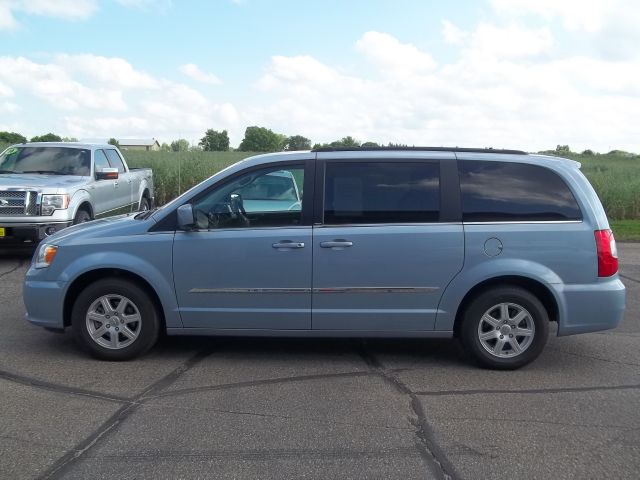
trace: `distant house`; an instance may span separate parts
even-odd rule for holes
[[[135,150],[156,151],[160,150],[160,143],[156,139],[152,138],[153,139],[117,139],[121,149],[128,150]]]

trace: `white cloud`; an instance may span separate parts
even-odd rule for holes
[[[442,32],[444,40],[446,43],[454,45],[462,45],[468,37],[468,33],[462,30],[448,20],[444,20],[442,23]]]
[[[436,63],[430,54],[419,50],[415,45],[402,43],[394,37],[386,33],[382,33],[374,31],[371,31],[364,34],[356,43],[356,48],[383,73],[393,76],[402,75],[414,72],[426,72],[436,68]]]
[[[413,55],[380,54],[374,63],[382,76],[379,80],[344,73],[311,57],[275,57],[256,86],[269,93],[266,101],[243,109],[243,118],[289,134],[302,133],[316,141],[328,141],[350,134],[361,140],[439,145],[511,147],[534,150],[552,147],[557,143],[569,144],[574,148],[608,149],[611,145],[631,150],[639,150],[633,127],[640,122],[640,88],[635,84],[640,75],[640,64],[578,56],[558,56],[552,34],[547,28],[526,28],[511,24],[503,28],[483,22],[470,32],[457,31],[455,37],[460,46],[458,59],[445,64],[417,69],[404,65],[399,58],[429,58],[428,53],[413,49]],[[367,60],[371,60],[371,50],[361,46],[372,45],[371,36],[364,35],[356,44]],[[403,45],[398,39],[385,38],[384,45]],[[388,70],[395,62],[396,66],[392,76]],[[317,82],[316,75],[324,78]]]
[[[14,91],[10,87],[5,84],[1,82],[0,83],[0,97],[9,97],[14,95]]]
[[[212,85],[218,85],[222,83],[222,82],[215,74],[202,71],[197,65],[192,63],[188,63],[181,66],[180,71],[185,75],[191,78],[196,81]]]
[[[549,51],[553,45],[554,41],[551,31],[547,28],[539,28],[533,29],[512,25],[505,27],[500,27],[484,22],[478,25],[475,31],[467,35],[468,41],[466,45],[476,57],[514,58],[534,56]]]
[[[13,4],[5,0],[0,2],[0,30],[12,30],[18,27],[18,23],[13,15],[12,10]]]
[[[24,11],[30,14],[40,15],[61,18],[69,20],[80,20],[88,18],[97,10],[98,6],[97,0],[57,0],[53,1],[49,0],[19,0],[21,1],[9,2],[16,5],[16,9]]]
[[[39,64],[22,57],[0,57],[0,80],[17,92],[26,92],[48,103],[57,109],[72,110],[81,108],[115,110],[122,110],[126,109],[121,92],[110,88],[90,88],[71,77],[65,68],[53,63]]]
[[[173,0],[117,0],[118,3],[123,6],[129,8],[136,8],[147,11],[158,11],[161,13],[166,13],[169,9],[173,7]]]
[[[111,87],[128,88],[159,88],[159,82],[147,73],[136,70],[131,64],[122,58],[114,57],[107,57],[90,54],[79,54],[73,55],[61,54],[54,57],[54,62],[58,65],[62,66],[67,72],[75,73],[79,73],[100,83]]]
[[[17,104],[10,102],[0,102],[0,113],[5,114],[12,114],[17,113],[20,109],[20,108]]]
[[[15,17],[14,13],[19,12],[31,15],[36,15],[59,18],[67,20],[83,20],[93,15],[98,10],[98,4],[97,0],[58,0],[54,1],[48,0],[0,0],[0,30],[8,30],[17,28],[19,24]]]

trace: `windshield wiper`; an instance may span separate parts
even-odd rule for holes
[[[63,175],[67,175],[64,173],[55,171],[45,170],[31,170],[27,171],[23,171],[22,173],[31,173],[44,174]]]

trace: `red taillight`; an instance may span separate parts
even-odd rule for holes
[[[598,277],[608,277],[614,275],[618,270],[618,258],[617,249],[614,236],[611,230],[598,230],[594,232],[596,241],[598,260]]]

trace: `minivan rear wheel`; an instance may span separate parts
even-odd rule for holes
[[[522,288],[505,286],[484,291],[471,302],[463,315],[460,338],[467,353],[483,367],[497,369],[516,369],[528,364],[540,355],[547,340],[549,328],[549,318],[545,307],[535,295]]]
[[[159,316],[155,306],[146,291],[134,283],[124,279],[112,278],[100,280],[90,285],[80,293],[74,304],[72,312],[72,324],[78,340],[95,357],[106,360],[127,360],[141,355],[147,351],[156,343],[160,328]]]

